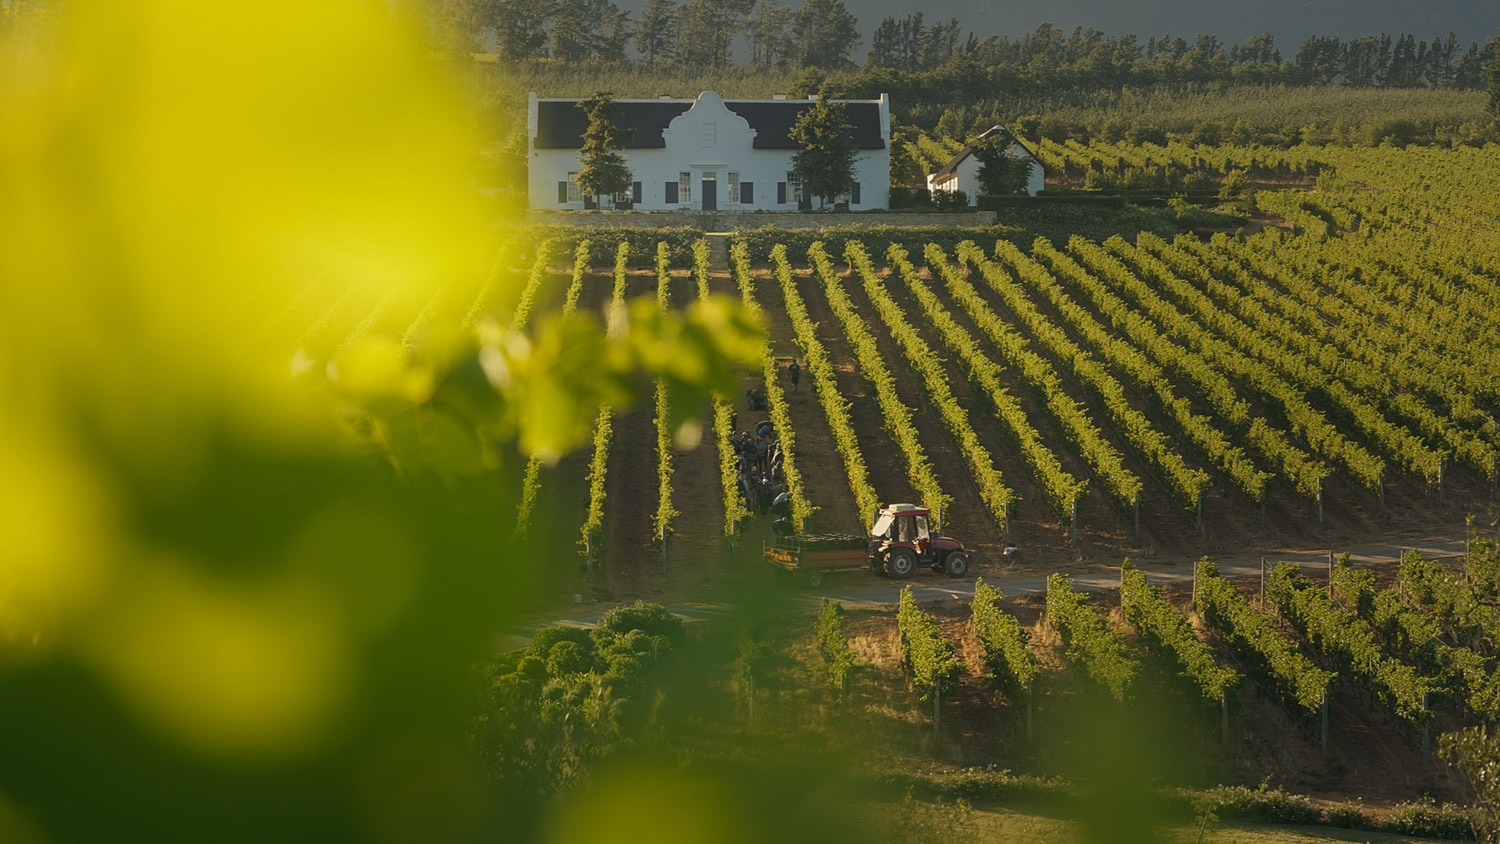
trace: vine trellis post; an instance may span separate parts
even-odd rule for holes
[[[1329,703],[1327,689],[1323,693],[1321,708],[1320,743],[1320,748],[1323,756],[1327,757],[1329,750]]]

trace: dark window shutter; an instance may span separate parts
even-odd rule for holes
[[[679,186],[678,182],[673,181],[665,182],[665,200],[666,204],[674,204],[678,203],[678,192]]]
[[[777,187],[777,204],[786,204],[787,200],[787,182],[778,182]]]
[[[558,181],[558,204],[567,204],[568,186],[568,181]]]
[[[753,183],[747,182],[740,182],[740,196],[739,200],[741,204],[749,205],[754,203]]]
[[[642,183],[638,181],[632,182],[631,195],[633,204],[638,204],[642,202]]]
[[[851,192],[851,204],[857,205],[861,203],[861,188],[860,183],[856,181],[853,184]]]

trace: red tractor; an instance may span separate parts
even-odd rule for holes
[[[970,557],[958,540],[931,531],[928,522],[929,510],[909,504],[891,504],[877,511],[867,537],[851,535],[782,536],[763,550],[766,563],[788,571],[806,573],[812,585],[818,586],[827,572],[844,570],[865,569],[884,573],[891,578],[904,579],[913,575],[920,564],[955,577],[962,577],[969,569]]]
[[[919,564],[954,577],[960,577],[967,573],[970,559],[959,540],[930,531],[928,520],[930,510],[910,504],[890,504],[877,512],[870,532],[868,553],[873,568],[877,563],[889,577],[899,579],[910,577]]]

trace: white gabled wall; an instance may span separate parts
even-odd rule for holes
[[[1028,195],[1035,196],[1045,188],[1045,171],[1043,163],[1029,151],[1019,145],[1015,145],[1012,152],[1031,161],[1031,167],[1028,179],[1027,190]]]
[[[975,206],[980,192],[980,185],[978,175],[981,163],[976,155],[967,154],[959,163],[953,175],[941,183],[936,183],[932,180],[935,174],[927,174],[927,184],[929,190],[955,191],[960,190],[966,192],[969,207]],[[1020,144],[1013,144],[1008,151],[1012,157],[1029,160],[1031,165],[1027,186],[1027,194],[1033,196],[1045,188],[1045,173],[1042,163]]]
[[[703,92],[686,112],[673,119],[664,132],[666,147],[624,150],[635,181],[640,183],[640,201],[635,207],[641,210],[703,210],[705,179],[712,178],[718,211],[794,211],[798,207],[788,189],[785,202],[778,203],[778,188],[792,168],[793,150],[753,148],[754,129],[714,92]],[[559,203],[559,183],[581,167],[576,149],[534,149],[537,132],[537,96],[528,96],[528,205],[535,209],[584,209],[584,202]],[[852,210],[887,208],[889,204],[890,120],[888,94],[880,99],[880,130],[886,146],[879,150],[860,150],[855,163],[855,180],[860,183],[860,203],[851,205]],[[751,201],[729,202],[730,173],[737,174],[740,185],[751,184]],[[668,183],[679,184],[682,172],[690,173],[691,196],[685,199],[679,191],[675,202],[670,202]]]

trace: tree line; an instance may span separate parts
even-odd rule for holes
[[[426,16],[423,23],[441,48],[452,53],[493,53],[504,62],[600,63],[700,69],[725,69],[740,63],[751,69],[810,67],[828,70],[855,70],[854,50],[862,43],[857,20],[841,0],[806,0],[794,9],[774,0],[649,0],[635,17],[609,0],[552,0],[540,3],[529,0],[402,0],[401,8],[406,15]]]
[[[1086,26],[1067,31],[1047,22],[1021,37],[967,33],[955,17],[930,23],[922,12],[882,18],[863,57],[858,21],[841,0],[806,0],[794,8],[775,0],[648,0],[636,16],[607,0],[401,0],[408,14],[427,15],[428,28],[440,42],[456,51],[491,53],[507,62],[590,62],[701,69],[804,69],[853,72],[859,88],[883,84],[894,76],[943,71],[942,76],[965,87],[981,84],[1026,92],[1214,82],[1390,88],[1484,89],[1495,41],[1462,43],[1453,32],[1424,39],[1412,34],[1372,34],[1348,39],[1313,35],[1285,54],[1268,32],[1232,45],[1213,35],[1171,36],[1110,35]]]
[[[1290,56],[1284,54],[1270,33],[1253,36],[1238,44],[1227,44],[1213,35],[1199,35],[1191,40],[1170,35],[1143,38],[1134,34],[1114,36],[1081,26],[1068,33],[1049,23],[1020,38],[1001,36],[957,38],[956,21],[925,26],[921,12],[899,20],[887,18],[877,27],[862,73],[884,69],[906,72],[932,71],[954,63],[985,71],[992,79],[1033,91],[1215,82],[1362,87],[1479,89],[1485,86],[1485,68],[1492,55],[1492,46],[1474,42],[1462,45],[1453,33],[1423,41],[1411,34],[1373,34],[1345,40],[1333,35],[1306,38]]]

